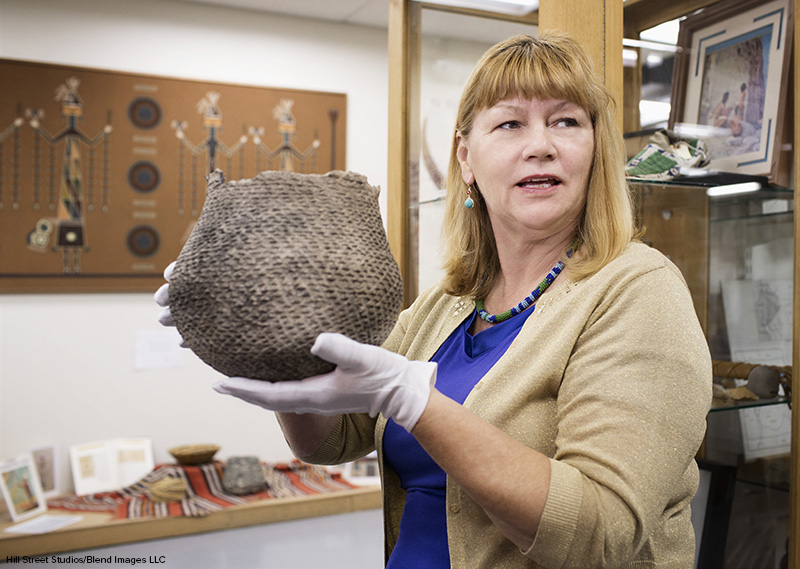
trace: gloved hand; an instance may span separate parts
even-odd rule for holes
[[[167,282],[158,289],[154,296],[155,302],[163,309],[158,316],[158,320],[163,326],[174,327],[175,323],[172,317],[169,306],[169,280],[177,262],[174,261],[165,268],[163,275]],[[182,338],[179,346],[186,348],[187,347]]]
[[[213,386],[217,392],[234,396],[269,410],[281,412],[335,415],[342,413],[368,413],[374,417],[379,413],[391,418],[410,433],[427,405],[436,372],[436,364],[432,362],[413,361],[377,346],[362,344],[340,334],[321,333],[310,350],[312,354],[337,365],[336,369],[329,373],[300,380],[273,383],[237,377],[224,379]]]

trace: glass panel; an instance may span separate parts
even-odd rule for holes
[[[623,38],[623,64],[625,68],[624,78],[626,82],[625,95],[626,99],[623,103],[626,155],[626,159],[631,159],[649,143],[652,135],[658,130],[667,128],[670,117],[673,74],[679,27],[679,20],[673,20],[641,32],[637,36]]]
[[[709,199],[705,187],[673,183],[639,184],[640,218],[646,227],[645,240],[669,256],[683,272],[704,325],[713,360],[788,367],[792,364],[793,192],[777,187],[747,194]],[[756,399],[740,388],[754,388],[747,378],[731,379],[715,378],[718,395],[709,416],[706,441],[701,454],[706,468],[729,467],[735,474],[728,491],[727,511],[713,520],[721,534],[700,547],[715,549],[700,558],[714,561],[707,566],[748,569],[778,569],[788,551],[791,412],[782,387],[776,396],[763,395]]]
[[[412,146],[410,176],[411,240],[417,252],[416,261],[418,291],[424,291],[441,277],[441,232],[444,209],[444,194],[457,107],[463,87],[474,66],[486,50],[497,42],[518,34],[536,34],[537,28],[531,25],[427,9],[423,9],[421,19],[421,48],[419,56],[419,91],[418,144]],[[453,30],[450,36],[441,32],[445,29]],[[430,30],[438,30],[435,35]]]
[[[774,193],[719,200],[718,205],[712,208],[710,226],[709,309],[709,344],[715,359],[784,366],[792,365],[793,210],[791,195]],[[754,407],[726,413],[712,413],[708,419],[707,457],[721,463],[737,466],[737,479],[732,506],[725,560],[726,568],[778,567],[787,550],[789,506],[789,463],[791,424],[791,413],[788,403]],[[747,386],[746,380],[737,380],[741,384]]]
[[[641,42],[638,46],[638,57],[641,61],[642,76],[641,99],[639,103],[641,129],[666,128],[670,111],[671,89],[675,48],[678,39],[679,21],[673,20],[641,32],[639,38]]]

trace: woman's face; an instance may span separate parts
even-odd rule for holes
[[[594,131],[590,116],[583,108],[569,101],[510,98],[477,112],[469,139],[459,138],[457,154],[465,184],[476,182],[486,203],[495,233],[506,232],[514,238],[543,239],[555,235],[572,234],[582,218],[594,153]]]

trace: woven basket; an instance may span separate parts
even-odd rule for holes
[[[189,465],[210,463],[214,456],[219,451],[220,446],[212,444],[191,444],[170,448],[169,451],[180,464]]]
[[[299,379],[331,371],[334,366],[309,354],[314,341],[320,332],[339,332],[363,343],[380,345],[394,326],[402,304],[402,278],[389,248],[378,205],[378,189],[369,185],[362,175],[334,171],[323,176],[288,172],[263,172],[252,179],[226,182],[220,170],[209,175],[207,196],[201,215],[178,259],[169,284],[170,310],[185,344],[209,365],[225,375],[275,381]]]
[[[178,478],[166,477],[153,482],[149,487],[149,494],[151,499],[155,502],[170,502],[181,501],[186,495],[188,485],[185,480]]]

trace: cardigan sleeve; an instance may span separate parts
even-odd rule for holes
[[[686,535],[686,527],[670,533],[670,523],[688,524],[688,504],[696,491],[698,476],[694,457],[702,441],[711,397],[711,365],[709,352],[685,283],[675,267],[665,265],[613,283],[602,295],[573,347],[558,393],[556,451],[551,461],[551,481],[546,505],[536,538],[526,555],[547,568],[588,567],[621,567],[642,556],[642,548],[664,545],[667,551],[678,544],[666,544],[671,535]]]

